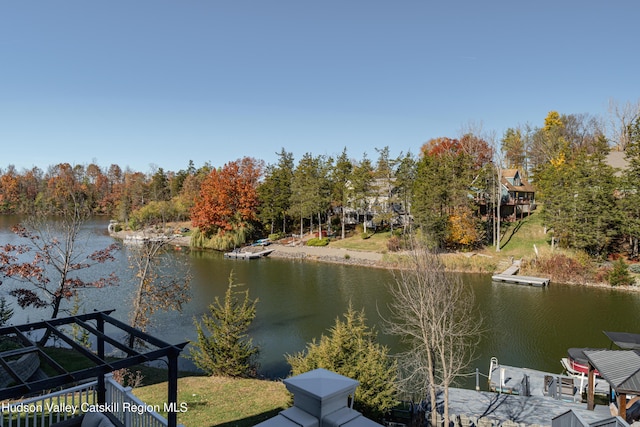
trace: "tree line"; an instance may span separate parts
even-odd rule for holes
[[[19,172],[12,166],[0,171],[0,213],[26,213],[36,209],[54,212],[63,206],[69,190],[90,207],[94,214],[108,215],[134,230],[147,224],[171,221],[191,221],[196,230],[192,239],[196,246],[226,249],[266,235],[317,233],[320,238],[327,232],[344,237],[348,229],[359,224],[364,234],[383,227],[404,235],[418,233],[434,248],[469,249],[491,243],[492,236],[486,231],[489,217],[481,205],[496,204],[496,194],[501,168],[518,169],[535,187],[546,227],[552,231],[552,243],[600,256],[622,249],[637,257],[640,216],[635,198],[640,168],[638,159],[638,109],[618,110],[619,129],[615,140],[606,138],[602,121],[590,115],[549,113],[541,126],[520,125],[506,130],[500,139],[469,131],[458,138],[442,137],[428,140],[415,155],[409,151],[392,157],[389,147],[375,148],[376,157],[371,160],[365,152],[357,159],[345,149],[336,156],[305,154],[296,162],[291,152],[282,147],[273,165],[251,157],[233,160],[216,169],[207,163],[197,169],[191,160],[187,168],[173,173],[156,167],[149,174],[123,169],[115,164],[104,170],[95,164],[83,165],[60,164],[49,167],[46,172],[36,168]],[[613,168],[606,159],[612,148],[625,157],[628,167],[620,171]]]

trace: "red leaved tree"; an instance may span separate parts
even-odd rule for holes
[[[117,283],[117,277],[112,273],[106,277],[86,279],[79,272],[95,265],[115,260],[112,253],[119,248],[115,244],[89,253],[78,241],[81,227],[90,213],[82,207],[83,203],[73,202],[61,209],[58,216],[54,218],[42,215],[34,214],[25,221],[25,225],[16,225],[11,230],[21,238],[23,243],[0,245],[0,276],[20,283],[19,287],[15,287],[8,293],[17,298],[19,307],[51,308],[51,318],[56,318],[63,309],[61,302],[72,299],[80,288],[96,288]],[[42,342],[46,342],[47,334]]]
[[[226,232],[257,219],[257,209],[259,201],[256,189],[263,170],[263,162],[249,157],[243,158],[226,164],[220,169],[213,169],[202,183],[200,190],[200,196],[196,201],[191,213],[192,224],[208,236],[219,231]]]

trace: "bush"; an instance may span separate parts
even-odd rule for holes
[[[397,361],[388,354],[388,348],[378,343],[376,331],[367,326],[364,311],[356,311],[350,305],[348,311],[344,315],[344,320],[336,319],[335,325],[329,330],[327,335],[323,334],[319,340],[314,340],[308,344],[305,350],[295,354],[285,356],[287,361],[291,366],[293,375],[297,375],[319,368],[324,368],[359,381],[361,385],[355,390],[354,407],[368,417],[377,420],[397,403],[396,396]]]
[[[275,233],[269,234],[268,238],[269,238],[270,241],[276,241],[286,237],[286,233],[285,233],[279,232],[281,233]]]
[[[619,258],[614,264],[608,278],[611,286],[629,286],[634,283],[634,279],[630,276],[628,267],[623,258]]]
[[[575,282],[584,283],[594,279],[594,273],[593,268],[589,263],[588,259],[579,254],[575,257],[571,257],[565,254],[557,253],[548,256],[539,258],[536,262],[537,272],[551,276],[552,281],[563,283]]]
[[[214,303],[209,305],[209,314],[203,314],[201,318],[202,324],[194,318],[198,338],[190,352],[189,356],[196,366],[210,375],[214,375],[234,377],[255,377],[257,370],[257,358],[260,350],[253,343],[252,339],[247,337],[247,331],[255,318],[257,299],[250,299],[248,290],[238,292],[231,273],[228,287],[223,301],[216,297]]]
[[[330,243],[328,238],[312,238],[307,241],[306,245],[309,246],[326,246]]]
[[[387,242],[387,246],[388,250],[392,252],[396,252],[400,250],[401,246],[401,242],[399,238],[396,236],[392,236]]]

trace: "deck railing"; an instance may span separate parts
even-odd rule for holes
[[[49,394],[26,399],[18,402],[0,403],[2,410],[2,416],[0,420],[0,427],[36,427],[45,426],[74,417],[80,414],[80,408],[83,404],[88,405],[94,404],[96,395],[95,388],[97,381],[93,381]]]
[[[92,405],[97,405],[96,380],[74,387],[17,402],[5,403],[0,403],[2,414],[0,418],[0,427],[42,427],[71,418],[92,409]],[[168,423],[166,419],[157,413],[165,408],[146,404],[134,395],[130,387],[124,387],[114,380],[112,374],[106,374],[105,379],[106,391],[105,406],[125,427],[167,427]]]
[[[155,405],[148,405],[133,394],[131,387],[124,387],[113,379],[111,374],[105,375],[106,391],[106,402],[115,404],[113,406],[120,409],[116,412],[111,412],[115,417],[127,427],[168,427],[167,419],[158,414],[158,411],[163,411],[165,408]],[[182,424],[178,427],[184,427]]]

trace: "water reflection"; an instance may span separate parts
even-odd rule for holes
[[[289,373],[284,354],[303,350],[308,342],[326,332],[345,311],[350,301],[356,309],[364,308],[370,325],[375,326],[379,333],[379,341],[397,352],[401,346],[398,338],[385,335],[382,317],[388,316],[387,305],[389,297],[386,287],[394,278],[389,271],[359,267],[268,258],[248,261],[224,259],[221,254],[202,251],[175,251],[169,255],[184,261],[185,266],[176,269],[175,275],[185,275],[187,267],[193,277],[191,290],[192,300],[184,308],[184,312],[157,313],[150,331],[173,343],[196,339],[192,320],[205,313],[215,297],[223,298],[230,274],[234,274],[236,282],[248,285],[251,297],[259,299],[256,319],[250,331],[255,343],[261,345],[260,374],[271,377],[283,377]],[[609,347],[609,343],[601,330],[639,332],[640,295],[606,289],[583,288],[553,284],[546,289],[491,282],[488,275],[462,275],[464,282],[473,288],[486,331],[477,349],[477,358],[469,372],[478,367],[486,373],[491,356],[497,356],[501,363],[560,373],[561,367],[559,361],[569,347]],[[84,311],[116,308],[115,317],[126,321],[133,290],[131,272],[127,267],[127,246],[117,255],[118,261],[113,265],[99,266],[101,275],[114,270],[121,279],[119,287],[83,291]],[[93,250],[104,247],[113,242],[106,232],[107,220],[94,220],[85,228],[91,237],[85,240]],[[14,323],[38,320],[47,315],[44,311],[16,309]],[[0,217],[0,245],[14,238],[8,229],[15,217]],[[191,367],[190,362],[182,361],[182,367]],[[8,285],[4,283],[0,291],[5,293]]]

